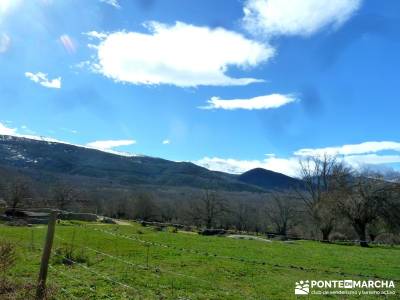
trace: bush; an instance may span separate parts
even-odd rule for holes
[[[178,228],[177,227],[169,226],[168,228],[167,226],[167,231],[170,233],[178,233]]]
[[[204,235],[208,235],[206,236],[213,235],[222,235],[226,233],[227,232],[223,229],[204,229],[200,231],[199,234]]]
[[[5,224],[8,226],[14,226],[18,227],[23,226],[28,226],[28,222],[26,220],[20,219],[13,219]]]
[[[73,247],[60,247],[62,248],[57,248],[55,251],[55,263],[67,265],[72,265],[76,263],[81,264],[86,263],[84,264],[90,265],[90,261],[89,256],[88,256],[82,251],[78,252],[74,251]]]
[[[400,243],[400,236],[398,235],[393,234],[389,233],[384,233],[377,236],[374,242],[379,243],[393,245],[399,245]]]
[[[156,232],[163,231],[163,227],[159,226],[155,226],[151,229]]]
[[[117,222],[110,218],[104,217],[101,221],[102,223],[109,224],[117,224]]]
[[[1,294],[8,290],[7,275],[8,271],[13,267],[14,267],[16,260],[16,248],[14,244],[5,241],[1,241],[3,242],[0,242],[0,275],[0,294]]]
[[[25,283],[11,282],[8,289],[2,293],[0,292],[0,299],[5,300],[21,300],[36,299],[35,296],[37,284],[36,282],[23,282]],[[46,289],[46,294],[44,299],[59,299],[55,297],[57,293],[57,288],[54,284],[48,283]]]
[[[330,235],[330,240],[335,241],[344,241],[348,239],[345,235],[339,232],[335,232]]]

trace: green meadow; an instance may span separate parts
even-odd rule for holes
[[[62,222],[57,225],[48,277],[48,285],[51,299],[320,299],[324,297],[314,295],[302,296],[295,296],[294,292],[295,282],[302,280],[339,280],[348,279],[359,280],[378,279],[396,280],[396,293],[399,294],[400,266],[400,247],[378,245],[367,248],[351,245],[330,244],[310,241],[274,241],[235,239],[223,236],[203,236],[190,232],[176,231],[171,228],[165,231],[152,227],[144,227],[136,223],[126,223],[122,225],[108,225],[97,223],[80,223]],[[47,226],[19,227],[0,226],[0,239],[14,243],[17,248],[17,257],[16,264],[7,274],[10,281],[21,288],[12,295],[0,295],[6,299],[29,299],[34,293],[34,286],[38,275],[42,248]],[[341,296],[329,295],[327,299],[398,299],[399,296]]]

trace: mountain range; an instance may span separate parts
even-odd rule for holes
[[[257,168],[239,175],[212,171],[189,162],[176,162],[163,159],[145,156],[127,156],[59,142],[4,135],[0,135],[0,168],[27,175],[37,180],[45,180],[50,183],[60,177],[74,179],[76,183],[87,181],[97,184],[117,184],[121,186],[144,185],[154,186],[185,187],[205,189],[214,189],[238,192],[244,191],[249,192],[263,192],[278,189],[285,189],[299,185],[300,180],[268,170]]]

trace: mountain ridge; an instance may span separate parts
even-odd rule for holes
[[[162,186],[185,186],[195,188],[207,188],[233,191],[264,192],[273,189],[286,187],[288,188],[298,180],[282,174],[263,169],[254,169],[239,175],[209,170],[189,162],[175,162],[164,159],[141,155],[126,156],[51,140],[40,140],[23,137],[4,135],[0,135],[0,166],[28,171],[32,173],[46,172],[52,174],[75,176],[84,176],[89,178],[102,179],[117,182],[122,185],[133,185],[138,184]],[[257,173],[263,178],[255,178],[253,173]],[[268,184],[269,179],[272,184]]]

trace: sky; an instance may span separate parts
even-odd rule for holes
[[[178,161],[190,161],[213,170],[240,173],[258,166],[296,177],[299,159],[311,155],[336,155],[356,168],[368,166],[384,169],[400,169],[399,113],[400,109],[400,28],[400,2],[396,0],[375,1],[369,0],[84,0],[0,0],[0,134],[47,138],[106,151],[135,153]]]

